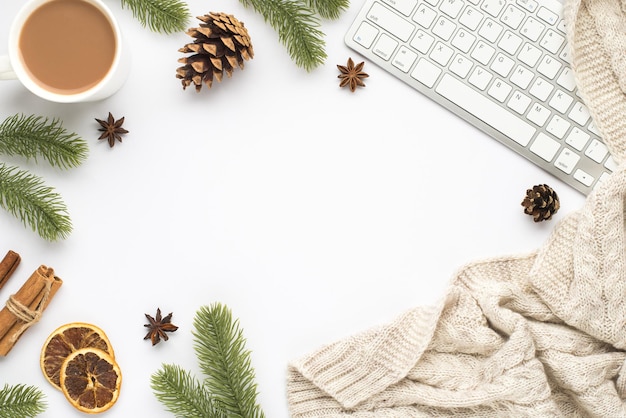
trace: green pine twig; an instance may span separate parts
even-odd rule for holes
[[[72,227],[67,209],[60,196],[50,187],[45,185],[41,178],[12,166],[0,163],[0,206],[19,219],[46,240],[55,241],[66,237],[71,233]]]
[[[10,386],[6,383],[0,391],[0,418],[29,418],[34,417],[45,411],[47,406],[44,394],[37,388],[33,386],[28,386],[21,384]]]
[[[16,114],[7,118],[0,123],[0,154],[15,156],[19,156],[36,161],[39,155],[52,166],[64,169],[76,167],[85,161],[88,155],[88,144],[76,134],[66,131],[59,119],[55,118],[51,120],[42,116]]]
[[[239,0],[244,7],[251,7],[263,17],[277,32],[281,43],[286,47],[291,58],[298,66],[309,72],[323,63],[327,57],[325,50],[324,34],[320,29],[320,22],[319,18],[312,9],[300,0]]]
[[[333,20],[339,18],[340,14],[344,11],[349,7],[349,0],[306,0],[307,5],[317,12],[321,17],[325,19],[329,19]]]
[[[186,3],[181,0],[121,0],[123,7],[128,7],[132,12],[134,17],[139,20],[141,24],[154,32],[165,33],[171,33],[185,30],[188,22],[191,16]]]
[[[188,372],[175,365],[165,365],[151,376],[151,385],[156,397],[167,409],[178,417],[222,418],[230,417],[245,418],[264,418],[264,414],[257,402],[257,389],[254,370],[251,365],[250,352],[245,349],[245,340],[238,321],[233,321],[230,310],[217,302],[209,307],[203,307],[199,309],[194,320],[194,349],[198,358],[201,371],[206,375],[202,384]]]
[[[204,382],[214,397],[230,416],[251,418],[255,417],[260,418],[264,416],[257,403],[257,387],[255,381],[255,374],[251,365],[250,352],[245,349],[245,340],[238,320],[233,321],[232,315],[229,309],[218,303],[208,307],[201,307],[196,316],[194,323],[195,350],[199,360],[201,370],[207,376]]]
[[[151,386],[157,398],[162,404],[167,406],[168,411],[172,413],[177,417],[195,417],[218,418],[226,418],[225,414],[222,410],[218,409],[212,399],[206,396],[205,390],[201,383],[196,380],[188,371],[182,369],[176,365],[163,364],[161,369],[151,376]]]

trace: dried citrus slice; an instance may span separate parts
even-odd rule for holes
[[[91,324],[79,322],[64,324],[50,334],[43,346],[40,356],[40,365],[46,379],[54,386],[60,389],[60,381],[59,374],[63,363],[70,354],[80,349],[89,347],[101,349],[114,357],[113,349],[106,334],[98,327]]]
[[[122,379],[120,368],[112,356],[102,350],[95,348],[82,348],[70,354],[62,365],[60,373],[60,381],[61,389],[70,403],[80,411],[88,413],[99,413],[107,410],[114,405],[119,396]]]

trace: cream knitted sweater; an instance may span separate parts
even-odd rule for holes
[[[550,238],[538,251],[526,256],[501,258],[468,265],[456,274],[440,306],[415,308],[389,324],[331,344],[289,364],[287,388],[288,405],[293,418],[323,417],[382,418],[454,416],[477,417],[626,417],[626,239],[624,218],[626,213],[626,164],[621,166],[588,197],[583,207],[557,224]],[[581,94],[614,157],[621,162],[626,153],[626,0],[567,0],[565,16],[575,75]]]

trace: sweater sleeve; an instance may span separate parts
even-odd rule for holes
[[[289,364],[287,385],[289,402],[292,416],[331,416],[330,411],[348,410],[404,378],[422,355],[430,343],[441,312],[441,307],[421,307],[407,312],[386,326],[370,330],[338,342],[325,346],[312,354]]]

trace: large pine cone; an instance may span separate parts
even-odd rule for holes
[[[551,219],[552,215],[556,213],[560,208],[560,204],[558,196],[554,190],[546,184],[536,185],[531,189],[527,189],[526,196],[522,202],[522,206],[524,206],[524,213],[533,216],[534,222],[539,222]]]
[[[238,20],[232,15],[210,12],[210,14],[196,17],[203,22],[198,28],[190,28],[186,33],[195,39],[193,43],[186,44],[179,52],[194,54],[177,60],[185,65],[177,69],[176,77],[182,80],[183,90],[193,83],[197,91],[201,90],[203,83],[207,85],[207,88],[211,88],[214,78],[221,82],[224,71],[230,78],[235,67],[244,68],[244,60],[252,59],[254,54],[249,34],[243,23]]]

